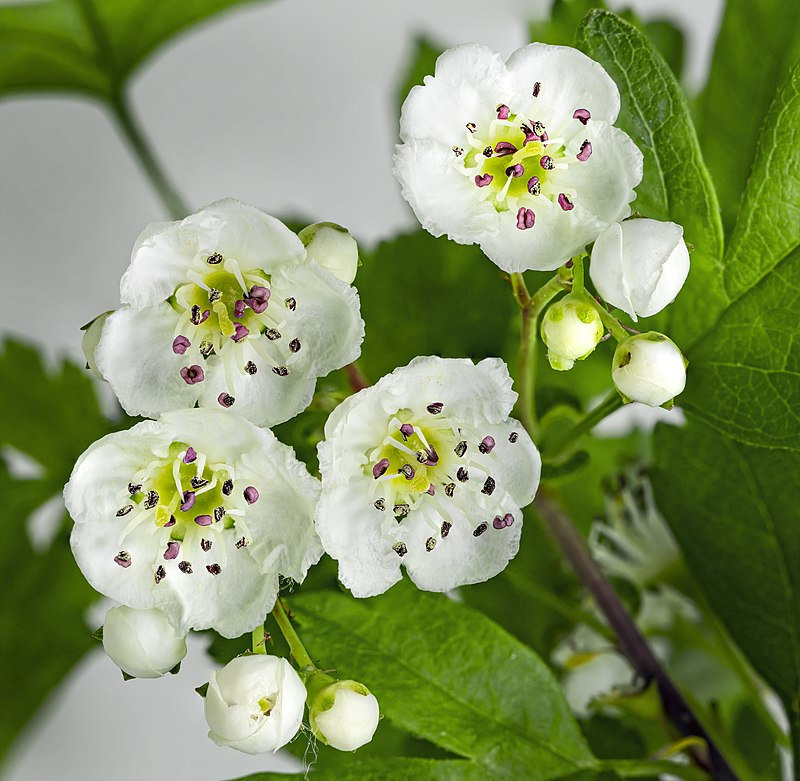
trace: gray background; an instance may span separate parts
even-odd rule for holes
[[[415,225],[391,174],[391,153],[396,134],[395,86],[407,63],[414,33],[424,32],[446,46],[475,39],[506,54],[527,41],[525,20],[544,14],[545,0],[457,0],[279,0],[242,7],[190,32],[158,53],[139,73],[133,85],[133,103],[144,126],[174,180],[193,208],[224,196],[236,196],[277,215],[301,215],[342,223],[368,245]],[[69,97],[11,99],[0,104],[0,225],[3,291],[0,330],[36,341],[52,357],[67,355],[80,360],[80,326],[98,312],[117,306],[118,283],[137,233],[149,222],[165,218],[159,202],[105,112],[97,105]],[[123,684],[118,670],[99,650],[90,654],[46,704],[15,750],[2,780],[27,781],[50,778],[85,781],[125,781],[147,777],[217,781],[260,770],[299,767],[291,758],[251,757],[215,746],[207,739],[201,701],[192,689],[207,679],[209,668],[201,640],[193,640],[180,676]],[[637,0],[631,3],[609,2],[613,8],[633,6],[643,18],[666,17],[678,23],[687,35],[687,85],[694,89],[704,80],[723,0]],[[88,621],[95,626],[103,615],[99,609]]]

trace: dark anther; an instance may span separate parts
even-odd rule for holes
[[[285,299],[284,304],[289,311],[295,311],[297,304],[296,299],[292,297],[288,297],[290,298]]]
[[[212,541],[208,540],[209,539],[202,538],[200,544],[201,549],[205,552],[206,552],[211,549],[212,545]]]
[[[142,488],[142,484],[138,484],[128,483],[128,490],[131,496],[138,494]]]
[[[297,353],[301,348],[301,344],[299,339],[295,338],[295,339],[291,340],[289,344],[289,348],[292,353]]]
[[[490,495],[494,492],[496,484],[495,480],[491,476],[487,476],[484,484],[482,490],[483,494]]]
[[[435,548],[437,540],[433,537],[429,537],[426,541],[425,546],[427,552],[431,552]]]
[[[272,371],[277,375],[282,377],[287,376],[289,372],[287,368],[282,366],[277,367],[273,367]]]
[[[132,504],[128,504],[116,511],[116,517],[122,517],[130,513],[134,509]]]
[[[223,261],[223,257],[220,253],[216,252],[207,258],[207,263],[213,265],[219,264]]]
[[[468,471],[463,467],[459,467],[456,474],[457,479],[461,482],[466,482],[469,478]]]
[[[460,441],[454,449],[455,454],[459,457],[463,457],[467,450],[468,446],[466,441]]]
[[[396,552],[399,557],[403,557],[407,552],[407,546],[401,542],[396,542],[391,548]]]
[[[248,361],[244,368],[247,374],[252,375],[257,374],[257,367],[255,363],[251,361]]]
[[[455,488],[455,483],[448,483],[445,487],[445,494],[450,498],[452,498],[454,494]]]
[[[380,511],[384,511],[386,506],[384,498],[380,498],[374,502],[374,507]]]
[[[482,522],[477,528],[473,530],[473,536],[478,537],[486,531],[488,527],[488,523]]]
[[[221,573],[221,568],[218,563],[214,563],[206,566],[207,571],[212,575],[216,576]]]
[[[222,489],[222,493],[228,497],[232,492],[234,485],[233,480],[228,479],[223,482]]]
[[[181,561],[178,565],[178,569],[185,574],[192,574],[193,571],[190,562],[186,561]]]
[[[166,577],[166,571],[163,566],[159,565],[155,572],[154,577],[155,583],[158,584]]]
[[[154,490],[149,490],[143,504],[143,507],[148,510],[153,508],[157,505],[159,500],[159,496],[158,492]]]
[[[444,520],[441,526],[441,537],[446,539],[452,526],[452,524]]]

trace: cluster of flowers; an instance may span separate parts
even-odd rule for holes
[[[517,397],[503,361],[419,357],[345,400],[330,414],[319,449],[320,480],[268,429],[303,411],[311,401],[317,379],[357,359],[365,332],[355,288],[358,247],[344,228],[326,222],[294,233],[276,219],[237,201],[225,199],[178,222],[150,225],[139,238],[121,283],[121,308],[98,317],[85,329],[84,346],[89,367],[110,384],[126,411],[149,419],[97,441],[79,458],[64,494],[74,525],[71,542],[79,567],[95,589],[120,603],[106,615],[102,641],[109,656],[131,677],[157,677],[175,668],[186,654],[186,633],[210,628],[229,638],[258,629],[276,604],[281,577],[299,583],[325,551],[338,562],[340,580],[359,598],[383,593],[406,573],[422,589],[443,591],[488,579],[502,570],[518,550],[524,509],[539,487],[540,457],[529,435],[510,414]],[[594,241],[591,275],[600,295],[635,318],[655,313],[676,295],[689,269],[680,227],[646,220],[624,221],[641,175],[641,154],[626,135],[612,126],[620,104],[616,87],[601,67],[573,49],[534,44],[517,51],[506,63],[482,46],[461,46],[440,56],[434,77],[412,91],[404,107],[395,168],[404,192],[426,229],[480,245],[503,270],[556,269]],[[298,734],[307,701],[311,729],[321,740],[346,751],[370,741],[379,717],[377,699],[358,681],[338,681],[309,665],[297,672],[286,659],[256,652],[239,657],[211,676],[204,700],[212,740],[253,754],[278,749]],[[684,359],[665,336],[641,333],[619,344],[612,379],[626,399],[661,405],[680,391],[671,364]],[[554,368],[565,369],[592,351],[603,334],[599,303],[575,290],[548,310],[541,329]]]

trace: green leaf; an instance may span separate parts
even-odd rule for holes
[[[337,675],[363,681],[375,694],[387,719],[397,726],[432,741],[449,751],[472,760],[493,778],[551,779],[593,765],[593,760],[557,684],[544,663],[535,654],[482,615],[443,596],[420,592],[404,581],[384,595],[368,600],[354,600],[343,595],[324,592],[297,595],[292,602],[299,630],[313,657],[326,669],[334,666]]]
[[[371,252],[364,253],[355,283],[361,295],[361,310],[366,326],[366,336],[359,362],[370,381],[374,382],[384,374],[420,355],[439,355],[443,357],[468,357],[478,360],[496,353],[507,342],[517,318],[509,286],[496,266],[488,261],[478,247],[458,245],[444,238],[436,239],[421,230],[382,243]]]
[[[675,222],[684,226],[686,240],[694,246],[691,275],[673,308],[671,334],[680,345],[693,334],[701,333],[714,323],[715,308],[710,305],[699,307],[695,304],[701,294],[705,301],[719,302],[716,312],[723,305],[725,298],[721,283],[723,236],[716,196],[710,176],[705,166],[687,104],[679,85],[666,63],[641,32],[610,12],[594,10],[589,13],[578,30],[577,43],[586,54],[602,64],[619,87],[621,98],[621,110],[617,125],[628,133],[644,155],[644,176],[633,207],[648,217]]]
[[[482,771],[471,762],[464,760],[432,760],[402,757],[392,757],[383,759],[362,761],[351,759],[347,764],[334,768],[329,768],[316,772],[312,769],[310,776],[321,781],[481,781],[486,778]],[[294,781],[304,777],[305,772],[280,774],[262,773],[248,776],[236,781]]]
[[[13,414],[5,414],[0,435],[0,446],[11,447],[37,462],[42,474],[34,479],[16,479],[8,470],[5,459],[0,460],[0,489],[5,509],[0,527],[0,569],[3,573],[3,586],[0,590],[0,656],[7,660],[23,660],[25,675],[12,675],[7,665],[1,678],[0,755],[5,753],[16,736],[52,690],[95,642],[85,622],[85,610],[97,597],[76,567],[68,542],[69,519],[62,510],[55,538],[46,550],[33,549],[25,526],[32,513],[45,502],[59,496],[78,455],[90,442],[108,432],[111,427],[99,410],[90,379],[76,366],[66,362],[53,372],[46,371],[35,349],[8,340],[0,353],[0,383],[8,400],[14,400]]]
[[[724,14],[714,53],[708,82],[696,105],[697,126],[707,164],[713,176],[727,233],[733,226],[741,196],[751,169],[765,114],[787,72],[800,55],[800,4],[776,0],[726,0]]]
[[[753,447],[728,439],[690,414],[687,428],[659,426],[656,431],[656,471],[653,483],[659,507],[665,515],[683,551],[687,565],[713,607],[756,670],[781,696],[793,721],[800,712],[800,533],[800,456],[797,452]]]
[[[43,2],[22,3],[0,7],[0,48],[4,52],[0,64],[0,94],[48,90],[80,92],[110,98],[134,69],[164,42],[180,31],[236,4],[242,0],[194,0],[189,3],[160,2],[156,0],[47,0]]]

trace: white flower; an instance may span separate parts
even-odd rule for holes
[[[575,49],[534,43],[516,50],[505,63],[498,53],[478,44],[461,45],[444,52],[436,62],[435,77],[426,76],[424,86],[414,86],[403,106],[399,130],[402,142],[395,154],[395,172],[404,194],[424,228],[436,236],[444,234],[462,244],[478,243],[490,259],[507,272],[554,269],[584,249],[608,225],[627,216],[642,174],[642,155],[626,134],[613,126],[620,105],[617,87],[602,67]]]
[[[350,284],[355,280],[358,264],[358,249],[357,244],[347,229],[334,223],[324,222],[311,225],[303,229],[298,236],[305,246],[308,257],[318,263],[344,282]]]
[[[159,609],[137,610],[122,605],[107,610],[103,627],[103,646],[106,653],[123,672],[138,678],[157,678],[176,667],[186,655],[187,649],[184,635],[177,633]]]
[[[359,355],[363,332],[357,292],[320,265],[324,247],[310,260],[300,239],[275,218],[234,199],[216,202],[179,222],[150,224],[137,240],[130,265],[120,282],[123,307],[107,318],[95,355],[96,364],[129,414],[155,417],[162,412],[196,406],[224,409],[235,405],[235,412],[259,425],[273,425],[289,419],[310,404],[317,378],[354,360]]]
[[[82,573],[96,590],[132,608],[162,610],[178,633],[193,629],[213,628],[227,637],[236,637],[260,624],[276,599],[279,574],[300,582],[322,551],[313,527],[313,514],[320,487],[288,447],[278,442],[272,433],[222,411],[197,409],[168,412],[157,421],[144,421],[125,431],[109,434],[90,446],[78,459],[63,495],[75,524],[70,542]]]
[[[401,562],[419,588],[438,592],[485,580],[500,572],[517,552],[523,517],[520,509],[532,501],[539,479],[541,457],[519,422],[508,417],[516,399],[506,365],[498,359],[487,359],[476,365],[466,359],[418,358],[344,401],[331,414],[325,426],[325,441],[318,446],[323,488],[315,522],[326,551],[339,562],[339,578],[358,598],[382,593],[401,578]]]
[[[377,728],[380,716],[378,701],[364,685],[352,680],[335,681],[320,691],[309,708],[310,725],[314,734],[325,743],[341,751],[353,751],[370,742]]]
[[[690,261],[681,226],[671,222],[661,222],[649,219],[631,219],[620,224],[616,222],[600,233],[593,247],[589,271],[592,280],[598,292],[606,301],[628,313],[636,321],[639,317],[647,317],[662,311],[679,293],[689,273]]]
[[[273,753],[286,744],[297,734],[302,721],[306,692],[300,677],[285,659],[263,654],[255,654],[235,658],[222,669],[211,674],[204,704],[205,717],[210,729],[209,736],[217,745],[230,747],[249,754]]]
[[[568,370],[573,367],[575,360],[583,359],[593,352],[603,335],[604,329],[600,316],[587,297],[571,293],[549,307],[542,320],[541,331],[542,338],[548,348],[548,359],[552,368],[558,370]]]
[[[612,379],[617,389],[626,400],[639,402],[655,407],[660,406],[670,401],[684,390],[686,379],[686,361],[679,349],[668,337],[656,332],[648,332],[628,337],[617,346],[612,362]]]

